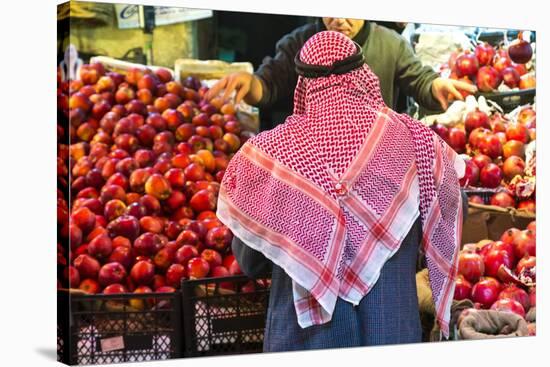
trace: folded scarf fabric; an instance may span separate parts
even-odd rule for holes
[[[437,320],[444,335],[448,337],[450,314],[462,222],[462,204],[458,179],[464,174],[464,162],[449,146],[428,128],[409,116],[392,111],[383,103],[377,78],[364,63],[347,72],[316,77],[300,76],[296,87],[294,113],[282,124],[247,141],[230,161],[221,184],[217,215],[242,241],[282,267],[293,280],[293,294],[300,327],[329,322],[338,297],[356,305],[373,288],[384,264],[397,250],[416,219],[420,216],[423,229],[423,247],[426,257]],[[327,31],[318,33],[309,39],[300,51],[299,58],[302,64],[331,67],[335,63],[357,55],[357,45],[340,33]]]

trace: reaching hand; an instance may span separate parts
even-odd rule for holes
[[[432,83],[432,93],[435,99],[437,99],[444,111],[448,108],[448,100],[450,96],[452,101],[452,99],[464,100],[463,96],[460,92],[460,90],[466,91],[473,94],[473,93],[477,92],[477,88],[473,85],[457,80],[438,77]]]
[[[239,103],[243,98],[248,103],[253,105],[261,100],[262,90],[261,82],[252,74],[245,72],[237,72],[228,75],[219,80],[207,93],[205,97],[209,100],[218,95],[223,91],[222,99],[227,100],[234,90],[235,92],[236,90],[235,103]]]

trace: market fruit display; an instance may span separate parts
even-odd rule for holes
[[[480,197],[470,196],[470,202],[474,202],[506,208],[512,207],[532,213],[536,213],[536,155],[532,148],[536,140],[536,113],[533,105],[520,106],[514,115],[504,114],[495,109],[488,113],[477,106],[469,111],[465,111],[462,116],[454,126],[448,127],[436,121],[430,127],[457,152],[461,154],[466,162],[465,176],[460,180],[461,186],[468,189],[487,190],[490,194],[486,201]]]
[[[507,229],[497,241],[483,240],[477,243],[465,244],[459,255],[457,276],[454,296],[454,300],[470,299],[474,304],[476,308],[491,309],[503,312],[512,312],[525,317],[529,309],[536,306],[536,245],[535,241],[536,221],[531,221],[525,230],[514,228]]]
[[[486,42],[478,43],[473,50],[466,50],[451,54],[448,63],[442,67],[442,73],[446,73],[449,78],[475,84],[480,92],[489,93],[500,91],[536,88],[536,80],[532,60],[534,53],[531,44],[525,40],[520,31],[518,38],[509,43],[505,43],[496,48]]]
[[[66,246],[59,245],[59,262],[64,268],[58,282],[58,287],[77,288],[87,293],[141,293],[175,291],[180,287],[181,280],[237,275],[242,273],[231,251],[232,232],[215,217],[218,189],[228,162],[244,142],[255,134],[245,130],[236,115],[236,108],[229,102],[214,97],[209,103],[203,98],[207,89],[197,78],[189,77],[182,83],[173,80],[169,72],[153,72],[145,68],[132,68],[124,74],[108,71],[100,64],[87,64],[82,67],[79,80],[67,82],[58,81],[58,181],[58,219],[60,237]],[[135,299],[135,307],[143,309],[142,300]],[[71,201],[62,193],[71,192]],[[233,289],[232,285],[224,284],[226,289]]]

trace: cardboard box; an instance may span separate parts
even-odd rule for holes
[[[484,239],[498,240],[504,231],[512,227],[524,230],[531,221],[535,220],[536,216],[532,213],[512,208],[503,208],[495,206],[475,204],[469,203],[468,216],[463,226],[462,241],[462,245],[477,242]]]

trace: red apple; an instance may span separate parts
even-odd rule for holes
[[[166,179],[162,175],[158,174],[152,174],[147,180],[145,184],[145,192],[150,195],[160,200],[167,199],[171,193],[171,189],[170,185]]]
[[[89,243],[88,248],[88,253],[92,256],[98,259],[107,259],[112,251],[112,242],[108,235],[104,234],[96,237]]]
[[[161,247],[161,241],[160,237],[156,234],[147,232],[136,238],[134,242],[134,248],[137,255],[150,256],[154,255]]]
[[[71,216],[72,223],[76,225],[81,229],[83,233],[87,233],[93,229],[95,225],[95,219],[96,219],[95,215],[91,210],[86,207],[82,207],[74,211]]]
[[[73,262],[74,267],[77,269],[82,279],[83,278],[89,278],[96,279],[100,268],[100,263],[94,258],[86,254],[82,254],[77,256]]]
[[[238,275],[242,274],[242,271],[237,261],[236,260],[232,262],[228,269],[231,275]]]
[[[209,263],[211,269],[215,267],[216,266],[222,265],[222,257],[218,251],[211,249],[204,249],[201,253],[201,257]]]
[[[119,263],[115,262],[111,262],[102,266],[99,272],[98,277],[99,284],[105,287],[111,284],[118,283],[122,283],[126,276],[126,272],[124,266]]]
[[[111,237],[122,236],[127,238],[132,241],[139,236],[140,227],[138,219],[132,216],[124,215],[117,218],[108,224],[107,229],[109,232]]]
[[[170,249],[165,247],[161,249],[154,255],[153,260],[154,265],[159,269],[164,270],[168,269],[175,259],[175,253]]]
[[[80,275],[76,267],[72,266],[68,266],[65,271],[66,275],[66,279],[68,280],[69,286],[71,288],[76,288],[79,286],[80,282]]]
[[[198,212],[206,210],[215,210],[216,206],[217,200],[216,196],[209,190],[202,189],[204,190],[200,190],[192,196],[189,203],[191,207],[194,211]]]
[[[174,293],[176,291],[175,288],[168,286],[162,286],[156,289],[155,290],[156,293]]]
[[[222,138],[229,146],[229,151],[232,153],[236,152],[240,147],[242,145],[238,136],[232,133],[226,133]]]
[[[131,270],[130,275],[133,281],[140,285],[148,285],[152,283],[154,275],[154,266],[150,261],[137,261],[134,265]]]
[[[207,276],[210,270],[210,266],[208,262],[204,259],[200,257],[196,257],[189,260],[186,267],[187,269],[187,273],[190,279],[198,279],[203,278]]]
[[[186,270],[184,266],[180,264],[172,264],[170,266],[166,272],[166,283],[170,286],[174,287],[176,289],[180,287],[182,279],[186,279]]]
[[[120,200],[115,199],[107,202],[104,207],[104,216],[106,220],[110,222],[111,221],[124,214],[125,214],[127,207],[125,203]]]
[[[116,262],[121,264],[124,268],[129,269],[133,261],[134,255],[132,248],[129,246],[123,246],[119,245],[118,247],[114,248],[108,260],[110,262]],[[122,237],[116,237],[119,238],[124,238]]]
[[[83,279],[78,288],[83,291],[89,294],[96,294],[100,292],[101,288],[99,284],[96,280],[90,278],[86,279]]]

